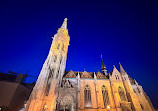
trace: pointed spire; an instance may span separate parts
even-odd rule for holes
[[[80,79],[80,75],[78,70],[77,78]]]
[[[97,79],[95,72],[94,73],[94,79]]]
[[[102,70],[106,69],[106,67],[103,61],[102,55],[101,54],[102,64],[101,70],[102,68]]]
[[[102,63],[101,70],[102,68],[102,73],[106,75],[107,77],[107,72],[106,67],[103,61],[102,55],[101,54]]]
[[[120,62],[119,61],[120,69],[120,73],[122,74],[126,74],[126,73],[122,66]]]
[[[67,29],[67,18],[65,18],[63,23],[61,27],[62,28]]]

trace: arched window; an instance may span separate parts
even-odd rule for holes
[[[142,104],[140,104],[140,105],[142,109],[143,111],[144,109],[144,108]]]
[[[55,55],[54,60],[55,63],[57,60],[57,55]]]
[[[139,88],[137,86],[138,93],[140,93],[141,92]]]
[[[57,49],[59,49],[60,45],[59,43],[57,46]]]
[[[61,55],[60,62],[61,65],[62,61],[63,57]]]
[[[64,52],[64,45],[63,43],[62,49]]]
[[[108,92],[105,86],[104,85],[100,88],[102,88],[102,93],[104,105],[104,107],[108,107],[106,106],[110,103],[109,102]]]
[[[118,89],[118,90],[121,101],[126,101],[126,97],[124,91],[120,86]]]
[[[117,75],[115,75],[116,80],[120,79],[119,78],[119,76]]]
[[[48,82],[46,89],[46,96],[48,96],[51,84],[49,83]]]
[[[46,96],[48,96],[50,88],[52,77],[53,79],[54,72],[54,68],[52,68],[52,71],[50,67],[49,66],[49,73],[47,81],[46,92]]]
[[[56,79],[58,79],[60,70],[60,68],[58,68],[56,76]]]
[[[90,89],[88,85],[86,85],[84,89],[84,95],[85,107],[91,107],[91,94]]]

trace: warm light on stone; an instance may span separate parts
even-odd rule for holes
[[[144,92],[142,87],[125,72],[123,68],[120,63],[120,73],[114,65],[113,70],[108,74],[106,68],[102,58],[102,72],[89,72],[85,71],[81,72],[72,71],[65,71],[67,56],[68,49],[70,38],[68,34],[67,23],[67,19],[65,19],[60,29],[58,29],[57,34],[54,35],[50,50],[47,58],[44,63],[36,84],[28,101],[26,106],[25,111],[42,111],[43,109],[49,111],[105,111],[109,110],[114,111],[132,111],[133,108],[137,111],[141,111],[145,108],[145,111],[153,111],[152,105],[149,99]]]
[[[107,109],[110,110],[111,109],[110,105],[107,105]]]

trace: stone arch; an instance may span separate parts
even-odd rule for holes
[[[64,91],[63,94],[57,98],[56,105],[56,111],[75,111],[76,107],[75,100],[73,96],[74,95],[72,95],[68,92],[65,93]]]
[[[110,104],[109,99],[108,90],[106,86],[104,85],[101,86],[102,95],[104,106],[105,107]]]
[[[84,88],[84,101],[85,107],[91,107],[92,106],[91,99],[91,89],[89,85],[85,85]]]

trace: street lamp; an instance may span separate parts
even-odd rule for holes
[[[44,106],[44,111],[47,110],[48,110],[48,108],[46,104]]]
[[[111,106],[109,105],[107,105],[107,110],[110,111],[111,110]]]

